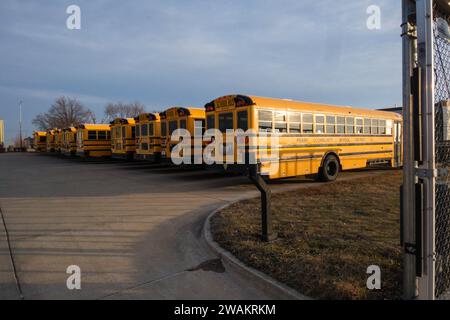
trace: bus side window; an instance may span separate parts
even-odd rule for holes
[[[136,139],[136,127],[135,126],[131,128],[133,129],[131,131],[133,132],[131,132],[133,140],[135,137]]]
[[[275,112],[274,116],[275,120],[275,131],[283,133],[286,133],[287,131],[287,124],[286,113],[284,112]]]
[[[355,132],[354,128],[355,118],[351,117],[347,117],[346,120],[346,133],[349,134],[354,134]]]
[[[366,134],[370,135],[371,133],[371,120],[366,118],[364,120],[364,127],[363,131],[365,135]]]
[[[311,114],[302,114],[302,121],[303,133],[305,133],[309,134],[313,133],[313,115]]]
[[[387,120],[386,123],[386,134],[389,135],[393,135],[393,128],[394,122],[391,120]],[[400,136],[396,136],[399,138],[400,138]],[[401,132],[398,133],[401,134]]]
[[[326,116],[326,133],[329,134],[334,134],[335,132],[336,117],[334,116]]]
[[[107,133],[107,140],[111,140],[111,132],[109,131],[105,132]]]
[[[272,125],[273,121],[272,116],[272,111],[263,110],[259,110],[258,113],[258,118],[259,124],[258,122],[259,131],[266,132],[271,132],[273,127]]]
[[[215,116],[213,113],[212,115],[208,115],[206,118],[207,125],[207,129],[214,129],[215,127]]]
[[[301,131],[301,113],[289,113],[289,132],[292,133],[300,133]]]
[[[248,129],[248,112],[246,111],[240,111],[238,112],[237,113],[237,129],[242,129],[243,131],[247,131]]]
[[[356,129],[355,133],[360,134],[364,133],[363,132],[363,119],[361,118],[356,118]]]
[[[95,131],[89,130],[88,133],[88,140],[97,140],[97,132]]]
[[[98,131],[98,140],[106,140],[107,137],[106,132],[107,131]]]
[[[345,117],[342,117],[338,116],[337,119],[337,133],[340,134],[345,134]]]
[[[379,120],[379,134],[386,135],[386,120]]]
[[[376,119],[372,119],[371,122],[372,126],[371,129],[371,133],[374,134],[378,134],[378,120]]]
[[[323,134],[325,131],[325,117],[321,115],[316,115],[315,118],[315,133],[319,134]]]

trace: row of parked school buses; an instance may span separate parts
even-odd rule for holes
[[[278,156],[277,170],[270,170],[268,179],[276,179],[304,175],[315,174],[327,181],[334,180],[341,170],[363,168],[369,165],[383,163],[393,167],[401,166],[402,158],[402,119],[400,115],[392,112],[344,107],[242,95],[228,95],[216,99],[206,104],[203,109],[191,107],[172,107],[160,113],[145,113],[133,118],[117,118],[109,124],[83,124],[75,127],[52,129],[42,132],[35,132],[35,147],[38,151],[85,157],[108,157],[156,162],[171,160],[172,149],[180,140],[172,140],[172,133],[179,128],[186,129],[192,136],[202,134],[208,129],[217,129],[223,133],[223,140],[226,144],[226,131],[240,129],[244,131],[251,129],[255,132],[269,134],[278,133],[279,141],[277,146],[266,146],[269,154],[276,149]],[[261,173],[272,164],[273,159],[263,157],[256,153],[256,167]],[[235,151],[233,162],[223,167],[241,169],[249,164],[239,162]],[[246,139],[245,159],[249,158],[249,153],[254,152]],[[192,154],[202,152],[193,147]]]

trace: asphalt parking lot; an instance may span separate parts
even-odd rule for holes
[[[89,161],[37,154],[12,154],[0,154],[0,206],[9,235],[9,249],[4,226],[0,222],[0,299],[19,299],[21,291],[24,299],[259,299],[277,298],[259,290],[254,284],[223,268],[219,260],[207,248],[201,235],[204,220],[212,210],[234,200],[259,194],[245,177],[227,175],[221,171],[176,168],[164,166],[116,161]],[[65,284],[69,275],[65,271],[70,264],[81,267],[81,290],[69,290]],[[312,181],[293,180],[272,185],[273,189],[307,187]],[[11,255],[16,267],[16,272],[12,269]],[[351,173],[343,176],[359,175],[368,173]]]

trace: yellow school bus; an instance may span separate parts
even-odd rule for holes
[[[62,145],[63,144],[62,139],[62,130],[60,129],[54,129],[54,146],[55,152],[60,153],[61,153]]]
[[[46,132],[46,151],[49,152],[55,152],[55,129],[48,129]]]
[[[111,131],[111,149],[113,158],[122,159],[126,159],[130,160],[133,159],[136,148],[136,143],[135,141],[136,137],[135,132],[136,126],[134,118],[117,118],[110,123]]]
[[[62,142],[61,153],[62,153],[67,156],[72,156],[76,155],[77,147],[76,141],[77,133],[77,129],[74,127],[67,127],[69,128],[64,128],[62,131]]]
[[[33,135],[34,137],[34,149],[38,152],[42,152],[46,151],[46,132],[44,131],[35,131]]]
[[[269,156],[262,158],[256,148],[249,145],[250,138],[245,140],[245,166],[248,170],[248,159],[256,159],[256,171],[268,173],[267,179],[276,179],[315,174],[323,181],[334,181],[341,170],[363,168],[373,164],[386,164],[392,167],[401,167],[402,159],[401,135],[402,117],[398,114],[391,112],[328,105],[279,99],[239,95],[229,95],[215,99],[205,105],[206,117],[206,129],[215,128],[225,133],[227,129],[241,129],[245,131],[252,129],[259,137],[262,131],[270,136],[277,132],[279,137],[279,145],[271,147],[270,138],[266,152]],[[226,164],[225,167],[233,169],[244,169],[237,159],[237,147],[234,153],[234,162],[230,165]],[[278,159],[274,160],[272,154],[278,155]],[[226,144],[225,134],[223,139]]]
[[[144,113],[134,118],[136,123],[136,147],[135,160],[144,160],[154,162],[159,162],[161,158],[161,126],[160,115],[157,113]]]
[[[83,157],[111,157],[111,140],[110,131],[111,129],[109,124],[82,124],[77,127],[77,146],[76,155]]]
[[[205,110],[192,107],[172,107],[160,113],[162,148],[161,157],[170,160],[172,150],[179,141],[172,141],[171,136],[176,129],[185,129],[190,133],[192,141],[191,158],[203,156],[202,155],[201,145],[199,150],[194,149],[194,136],[195,134],[199,136],[200,140],[205,128]]]

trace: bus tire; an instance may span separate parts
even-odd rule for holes
[[[339,174],[340,168],[340,164],[338,158],[334,155],[328,155],[323,162],[322,166],[319,170],[319,180],[324,182],[328,182],[335,181],[337,177]]]

